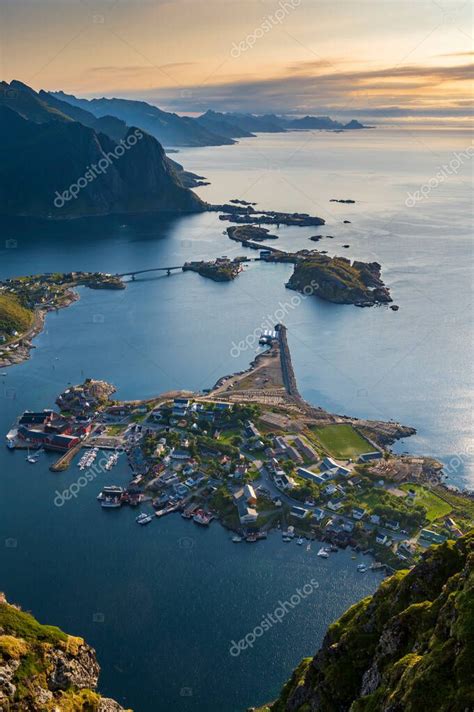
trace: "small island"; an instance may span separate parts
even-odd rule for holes
[[[306,213],[290,213],[284,212],[255,210],[251,204],[240,205],[228,203],[221,205],[208,205],[207,210],[220,212],[219,220],[243,224],[250,222],[258,225],[265,224],[273,225],[300,226],[320,226],[325,224],[325,220],[319,217],[310,215]]]
[[[373,306],[377,304],[386,304],[392,302],[389,290],[384,284],[381,278],[381,266],[377,262],[367,263],[356,261],[352,262],[344,257],[331,257],[317,253],[296,261],[294,271],[286,286],[304,294],[310,293],[328,301],[341,304],[352,304],[362,307]]]
[[[244,257],[238,257],[232,260],[226,257],[222,257],[212,261],[196,261],[186,262],[183,266],[183,271],[192,271],[196,272],[202,276],[206,277],[218,282],[231,281],[235,279],[242,270],[242,263],[248,260]]]
[[[270,233],[268,229],[250,224],[246,224],[244,225],[234,226],[228,227],[226,231],[229,238],[242,243],[247,243],[250,241],[261,242],[270,239],[278,239],[278,236]]]

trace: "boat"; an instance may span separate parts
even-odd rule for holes
[[[322,547],[317,553],[317,557],[318,556],[322,558],[328,558],[329,556],[329,554],[326,548]]]
[[[150,514],[146,513],[142,513],[136,518],[136,522],[141,525],[145,525],[151,522],[153,518],[154,517]]]
[[[30,452],[28,448],[28,453],[26,459],[30,464],[36,464],[36,463],[38,460],[40,452],[38,451],[32,455],[31,456]]]
[[[365,573],[368,569],[367,565],[366,565],[362,563],[360,564],[358,564],[357,567],[358,572]]]
[[[237,535],[236,535],[232,537],[232,542],[237,543],[239,543],[243,541],[243,538],[241,536]]]
[[[282,541],[288,543],[286,542],[291,542],[292,540],[292,538],[288,536],[285,535],[282,537]]]
[[[311,542],[307,544],[306,549],[308,551],[312,550],[311,549]]]
[[[198,510],[194,516],[193,517],[193,521],[198,524],[204,526],[208,526],[212,518],[212,516],[204,511],[205,510]]]
[[[101,501],[101,506],[104,508],[120,508],[121,506],[121,501],[119,497],[115,497],[105,496]]]
[[[257,536],[254,534],[251,534],[247,535],[245,540],[249,543],[253,543],[257,541]]]
[[[303,543],[303,539],[300,537],[299,537],[296,542],[298,545],[302,545]]]

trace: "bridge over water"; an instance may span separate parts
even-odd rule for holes
[[[151,268],[145,269],[125,272],[116,274],[117,277],[123,277],[130,276],[134,282],[136,276],[142,274],[154,272],[166,272],[168,276],[172,274],[170,273],[175,270],[182,270],[183,264],[178,266],[174,266]]]

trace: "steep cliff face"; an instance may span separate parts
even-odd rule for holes
[[[77,712],[81,710],[89,712],[119,712],[124,709],[114,700],[101,697],[95,690],[100,669],[94,651],[81,638],[70,636],[53,626],[42,625],[32,616],[7,603],[4,597],[0,592],[0,710],[11,712],[30,712],[44,711]]]
[[[138,129],[130,128],[123,142],[118,144],[104,134],[98,134],[92,129],[77,122],[53,121],[39,124],[26,120],[8,108],[0,106],[0,131],[10,139],[0,147],[0,214],[23,215],[53,219],[99,215],[154,212],[197,212],[206,209],[201,200],[182,184],[172,165],[168,163],[163,149],[155,139]]]
[[[279,699],[258,712],[466,712],[474,709],[474,531],[456,542],[449,542],[429,549],[421,562],[409,571],[399,572],[382,583],[376,593],[354,605],[335,623],[329,628],[320,650],[315,657],[303,660],[281,692]]]

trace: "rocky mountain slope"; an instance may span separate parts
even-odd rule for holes
[[[376,592],[353,606],[330,627],[316,656],[302,661],[274,703],[260,708],[257,712],[467,712],[474,709],[474,530],[455,542],[451,541],[430,548],[411,571],[401,571],[384,581]]]
[[[124,709],[114,700],[102,697],[96,690],[100,670],[94,651],[81,638],[70,636],[54,626],[42,625],[32,616],[7,603],[4,596],[0,593],[0,710],[7,712],[77,712],[81,710],[89,712],[119,712]]]
[[[197,212],[206,208],[201,200],[184,185],[182,168],[168,159],[158,141],[143,131],[125,126],[126,132],[123,139],[118,143],[109,136],[81,122],[89,120],[81,115],[79,122],[60,112],[60,101],[53,106],[27,87],[20,89],[12,85],[0,95],[0,131],[9,138],[0,145],[0,213],[4,215],[22,215],[55,219],[99,215],[154,212]],[[108,126],[120,130],[120,126],[107,119]]]

